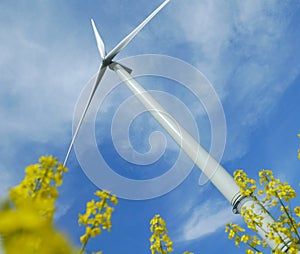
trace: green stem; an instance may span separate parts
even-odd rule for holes
[[[277,235],[280,239],[282,243],[283,243],[285,247],[288,247],[288,245],[284,240],[280,234],[277,230],[278,229],[275,229],[271,224],[271,227],[273,230]],[[284,208],[285,210],[285,207],[282,202],[282,201],[279,197],[277,191],[275,191],[275,194],[277,198]],[[276,221],[274,217],[268,212],[274,220],[275,221]],[[270,183],[270,181],[267,177],[267,183]]]
[[[84,243],[83,243],[79,252],[79,254],[85,253],[84,252],[85,248],[90,238],[90,236],[88,236],[87,241]]]
[[[87,244],[90,239],[90,236],[88,236],[87,240],[83,243],[79,252],[79,254],[83,254],[85,250],[85,248]],[[102,205],[99,209],[100,213],[101,213],[103,209],[107,199],[104,199],[104,201]],[[91,231],[92,230],[96,227],[94,223],[91,227]]]
[[[36,184],[33,192],[36,193],[41,187],[41,183],[43,182],[47,175],[49,170],[49,168],[47,168],[44,174],[41,179],[37,179],[37,183]]]
[[[277,198],[279,201],[284,210],[285,214],[287,215],[292,227],[293,227],[294,231],[298,238],[299,240],[300,238],[297,228],[296,228],[292,219],[284,204],[278,194],[277,191],[275,193]]]
[[[245,243],[251,248],[257,252],[262,252],[254,246],[250,246],[252,245],[248,242]],[[240,237],[240,240],[242,236],[238,233],[236,233],[236,236]],[[233,227],[230,228],[233,229]]]
[[[253,246],[250,246],[252,245],[247,242],[246,244],[251,248],[257,252],[262,252],[260,250]]]

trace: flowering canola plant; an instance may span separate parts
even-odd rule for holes
[[[268,223],[268,231],[264,231],[266,238],[272,240],[278,245],[284,245],[288,251],[284,252],[278,249],[272,250],[272,252],[277,254],[284,253],[298,254],[300,250],[300,236],[299,232],[300,224],[299,220],[300,214],[300,206],[293,207],[291,202],[297,195],[295,191],[287,182],[283,182],[279,179],[275,178],[272,171],[264,169],[259,172],[259,190],[254,179],[249,178],[243,170],[238,170],[234,172],[234,180],[240,188],[240,193],[244,196],[250,196],[262,206],[263,210],[274,218],[274,223]],[[262,253],[261,248],[267,248],[266,242],[260,239],[255,235],[249,235],[244,232],[247,230],[236,224],[228,223],[225,230],[228,234],[228,239],[233,239],[238,247],[240,243],[245,243],[249,247],[246,251],[247,254]],[[255,213],[252,206],[252,209],[242,209],[241,214],[243,216],[248,228],[257,232],[257,228],[261,227],[263,218],[261,215]],[[300,161],[300,149],[298,149],[298,158]],[[300,134],[297,135],[300,139]]]
[[[115,195],[111,195],[110,192],[103,190],[105,191],[96,190],[95,194],[101,201],[96,201],[93,199],[86,204],[86,212],[83,214],[79,214],[78,224],[85,226],[85,232],[80,238],[82,245],[80,252],[80,254],[84,252],[86,246],[90,238],[101,234],[102,230],[108,229],[106,230],[110,231],[112,225],[111,222],[111,216],[114,209],[113,207],[109,206],[109,202],[115,205],[119,202],[118,201]],[[98,254],[103,253],[101,252],[97,252]]]
[[[245,196],[251,196],[253,199],[261,204],[265,212],[270,213],[274,218],[275,222],[268,225],[269,230],[265,232],[266,237],[274,241],[277,245],[282,244],[288,248],[288,252],[283,252],[277,249],[272,251],[275,253],[286,253],[297,254],[300,249],[299,245],[300,241],[299,229],[300,225],[298,217],[300,217],[300,207],[296,206],[293,210],[291,203],[291,200],[296,197],[296,191],[286,182],[282,182],[274,177],[272,171],[263,169],[259,173],[259,191],[254,179],[250,179],[243,170],[238,170],[234,172],[234,179],[239,186],[241,194]],[[255,235],[245,234],[246,230],[237,224],[230,223],[226,225],[226,230],[229,239],[233,239],[238,247],[240,243],[246,243],[249,247],[246,251],[247,254],[263,253],[259,247],[266,248],[267,246],[265,242]],[[263,216],[256,214],[252,206],[252,209],[242,209],[241,214],[243,216],[248,228],[257,232],[257,227],[261,227],[263,218]],[[277,216],[271,214],[271,211],[276,214],[278,209],[281,215]]]
[[[165,221],[162,219],[160,215],[157,214],[151,219],[150,224],[150,231],[153,233],[149,240],[151,244],[150,249],[152,254],[161,253],[161,254],[165,254],[173,252],[172,246],[173,244],[167,233],[168,232],[167,230]]]
[[[57,159],[50,156],[41,156],[38,163],[26,167],[25,172],[25,176],[19,185],[11,189],[9,193],[9,198],[2,203],[0,207],[0,235],[3,247],[6,254],[13,254],[17,253],[30,254],[40,253],[47,254],[63,254],[84,253],[86,245],[89,239],[101,233],[101,229],[106,229],[109,231],[111,227],[111,216],[113,208],[109,206],[109,202],[117,204],[118,200],[115,196],[106,191],[96,191],[95,194],[101,201],[93,200],[87,203],[86,213],[83,215],[79,215],[79,223],[86,226],[86,232],[80,239],[83,245],[80,251],[70,243],[66,237],[57,230],[53,224],[53,216],[56,210],[55,203],[59,194],[57,188],[62,184],[63,176],[67,169]],[[95,254],[99,254],[103,252],[95,252]]]
[[[20,253],[20,247],[23,254],[38,253],[42,253],[46,254],[55,253],[60,254],[73,253],[74,249],[69,243],[65,237],[56,230],[52,223],[55,210],[55,202],[58,196],[57,186],[61,186],[63,174],[68,170],[52,156],[42,156],[37,164],[28,166],[25,170],[26,175],[19,185],[10,190],[9,197],[2,205],[0,211],[0,233],[5,253],[10,254]]]

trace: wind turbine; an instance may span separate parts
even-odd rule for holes
[[[261,227],[256,228],[258,233],[267,243],[273,250],[277,249],[285,252],[289,249],[290,240],[283,234],[280,235],[284,242],[278,244],[273,240],[266,237],[266,232],[268,232],[271,224],[275,222],[273,218],[266,212],[258,202],[249,197],[241,195],[239,186],[235,182],[232,177],[205,149],[155,100],[131,75],[130,69],[112,60],[136,35],[170,0],[166,0],[153,12],[135,29],[127,36],[112,50],[107,55],[104,44],[93,20],[91,21],[97,44],[98,50],[100,54],[102,61],[91,93],[75,131],[70,144],[64,163],[65,166],[71,150],[87,111],[90,105],[96,90],[108,66],[111,69],[116,72],[121,79],[133,93],[137,98],[183,150],[211,181],[215,186],[233,206],[233,211],[240,214],[243,208],[252,210],[263,217]]]
[[[171,0],[165,0],[162,4],[155,9],[148,17],[129,34],[122,40],[107,54],[104,44],[93,20],[93,18],[91,21],[97,44],[98,49],[102,62],[100,66],[90,95],[86,105],[77,126],[73,135],[63,164],[65,166],[69,157],[71,151],[77,136],[86,114],[89,107],[96,91],[105,72],[108,66],[110,66],[113,62],[113,58],[133,39],[139,32],[157,13],[163,9],[163,7]],[[123,67],[126,71],[130,73],[132,71],[128,68],[124,66]]]

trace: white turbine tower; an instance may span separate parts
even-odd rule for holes
[[[283,242],[278,244],[273,240],[266,237],[266,232],[269,232],[271,224],[275,222],[273,218],[263,209],[261,205],[249,197],[242,196],[237,185],[230,174],[186,131],[136,80],[132,77],[130,69],[112,60],[136,35],[170,0],[166,0],[153,12],[135,29],[127,36],[112,50],[107,55],[104,44],[100,36],[93,20],[91,20],[93,29],[96,39],[98,48],[102,61],[91,93],[74,133],[64,163],[65,166],[71,150],[87,111],[90,105],[96,90],[108,66],[118,74],[121,79],[152,115],[199,168],[212,182],[215,186],[231,204],[235,213],[241,213],[242,208],[251,209],[257,214],[261,215],[263,218],[261,227],[257,227],[258,234],[262,237],[273,250],[277,249],[286,252],[291,241],[285,235],[281,235]]]

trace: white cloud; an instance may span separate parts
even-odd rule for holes
[[[289,32],[289,26],[294,12],[299,6],[295,6],[279,1],[266,2],[258,1],[229,1],[225,2],[215,1],[198,1],[194,0],[181,3],[174,1],[171,7],[178,12],[173,21],[179,29],[173,30],[174,43],[184,43],[193,50],[190,60],[209,78],[227,108],[225,113],[227,117],[229,127],[228,132],[227,147],[234,147],[234,149],[228,149],[225,160],[231,160],[242,156],[247,150],[248,139],[254,127],[269,116],[282,94],[290,85],[299,74],[300,65],[297,53],[297,34]]]
[[[56,221],[66,214],[67,214],[67,213],[72,206],[74,202],[75,201],[71,199],[66,200],[67,199],[63,200],[59,200],[56,204],[57,209],[56,210],[54,216],[54,218]]]
[[[3,147],[12,154],[17,153],[23,146],[32,142],[47,144],[54,143],[58,146],[67,145],[70,136],[72,115],[74,106],[81,89],[90,76],[97,68],[97,63],[94,68],[90,61],[99,59],[90,57],[89,45],[83,45],[81,39],[75,36],[76,27],[71,27],[69,33],[64,34],[56,31],[57,23],[51,22],[50,7],[44,8],[43,3],[35,5],[36,17],[25,19],[30,13],[25,7],[21,16],[17,15],[19,9],[10,7],[2,8],[1,12],[4,16],[15,17],[14,19],[8,17],[0,26],[0,38],[1,42],[0,49],[2,53],[0,60],[0,68],[2,73],[0,82],[1,86],[0,95],[1,102],[0,111],[1,124],[0,129],[0,136]],[[2,161],[7,159],[7,153],[1,153]],[[90,30],[90,37],[94,36]],[[62,30],[67,29],[61,25]]]
[[[196,239],[209,234],[213,233],[222,228],[225,228],[226,223],[236,221],[240,217],[232,213],[231,209],[227,203],[223,201],[208,201],[200,206],[194,208],[192,213],[188,220],[184,222],[183,230],[182,235],[180,240],[185,241]]]

